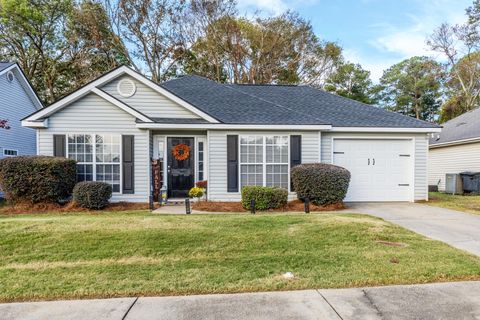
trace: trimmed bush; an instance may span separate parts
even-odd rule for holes
[[[109,204],[109,200],[112,194],[112,185],[102,182],[88,181],[84,181],[76,184],[73,190],[73,199],[77,205],[84,208],[97,210],[105,207]]]
[[[350,172],[345,168],[329,164],[316,163],[312,164],[304,164],[296,166],[291,170],[291,177],[293,185],[299,199],[309,198],[312,203],[316,205],[324,205],[341,203],[345,197],[347,192],[350,180]]]
[[[277,209],[283,207],[287,204],[288,198],[288,191],[285,189],[272,187],[254,186],[246,186],[242,188],[242,205],[245,209],[250,210],[251,200],[255,200],[255,209],[260,210]]]
[[[13,202],[27,202],[36,203],[45,202],[50,203],[58,202],[69,197],[76,182],[76,164],[75,160],[58,157],[38,156],[19,156],[0,160],[0,188],[5,194],[7,200]]]

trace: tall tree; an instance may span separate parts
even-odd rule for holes
[[[420,119],[430,121],[435,121],[441,104],[443,71],[441,65],[432,59],[425,57],[413,57],[394,65],[385,71],[380,80],[378,96],[380,105],[390,110]]]
[[[190,51],[189,59],[186,63],[186,70],[204,75],[219,81],[226,81],[236,83],[297,83],[301,82],[320,86],[339,60],[341,56],[341,48],[333,43],[323,43],[315,35],[310,24],[295,13],[289,12],[276,17],[249,19],[226,15],[210,23],[207,27],[205,34],[196,41]]]
[[[328,91],[333,92],[339,95],[365,103],[370,104],[374,103],[374,98],[372,93],[373,85],[370,76],[370,72],[362,68],[360,64],[346,63],[341,63],[326,81],[325,88]]]
[[[472,109],[478,106],[480,99],[480,70],[478,52],[480,48],[480,0],[475,0],[472,6],[467,9],[468,20],[465,24],[455,25],[443,24],[426,40],[431,49],[440,53],[445,57],[447,61],[449,91],[448,89],[449,98],[444,106],[442,116],[442,120],[447,120],[450,118]]]
[[[123,41],[125,47],[129,48],[127,57],[130,64],[138,71],[148,72],[154,82],[158,82],[176,74],[180,63],[183,59],[186,44],[182,31],[184,19],[188,4],[185,0],[105,0],[112,25],[117,37]]]
[[[111,39],[112,33],[106,28],[105,13],[102,6],[90,1],[86,1],[78,5],[72,0],[0,0],[0,45],[2,49],[0,53],[2,59],[13,60],[17,61],[33,84],[43,101],[49,103],[95,77],[98,73],[119,63],[117,55],[106,55],[113,47]],[[105,43],[109,43],[107,47],[102,47]]]

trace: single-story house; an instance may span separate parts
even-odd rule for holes
[[[445,191],[445,184],[446,174],[453,173],[458,173],[467,171],[476,172],[480,172],[480,109],[478,108],[465,113],[449,121],[442,124],[443,128],[441,133],[437,133],[431,134],[430,140],[428,181],[431,186],[438,185],[439,191]]]
[[[250,85],[222,84],[197,76],[184,76],[158,85],[125,65],[102,76],[53,104],[23,119],[23,125],[37,130],[39,154],[70,157],[78,161],[78,180],[104,181],[113,185],[113,201],[129,201],[146,202],[159,186],[158,181],[166,187],[168,198],[183,198],[196,181],[208,180],[208,199],[216,201],[240,201],[242,185],[278,186],[288,189],[290,198],[296,197],[290,183],[290,167],[302,163],[325,162],[345,167],[353,174],[346,201],[409,201],[428,199],[427,168],[428,134],[441,131],[439,126],[394,113],[306,86],[284,85]]]
[[[13,62],[0,62],[0,119],[8,120],[9,130],[0,129],[0,159],[13,156],[22,155],[32,155],[36,154],[36,134],[35,130],[22,127],[20,120],[26,116],[44,107],[29,82],[18,65]]]

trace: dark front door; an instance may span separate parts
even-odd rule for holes
[[[167,143],[168,157],[168,197],[175,198],[183,198],[188,197],[188,192],[194,185],[194,142],[194,138],[189,138],[179,137],[177,138],[173,137],[168,139]],[[179,151],[176,158],[172,151],[179,145],[184,145],[188,146],[189,152],[189,157],[183,160],[176,159],[181,158],[184,153],[184,149],[180,148],[176,150]]]

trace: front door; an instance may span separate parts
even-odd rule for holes
[[[173,198],[183,198],[188,197],[188,192],[194,185],[194,138],[172,137],[167,139],[168,161],[168,197]]]

